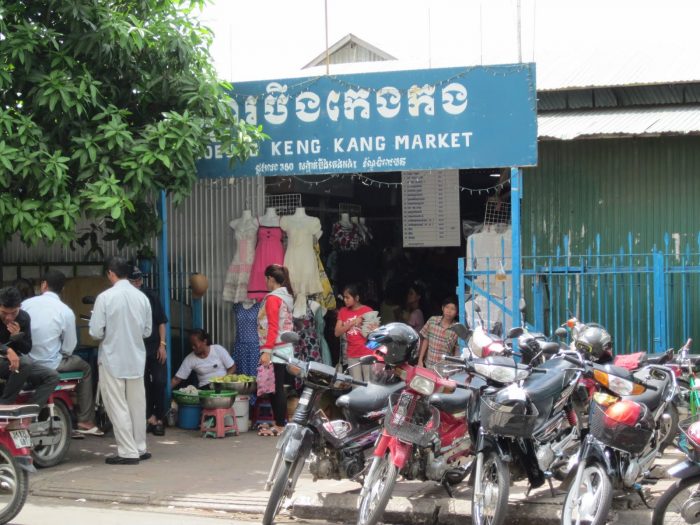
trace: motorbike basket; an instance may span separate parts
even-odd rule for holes
[[[537,409],[531,404],[531,409],[533,413],[525,415],[511,413],[511,406],[505,406],[496,402],[492,396],[482,396],[480,402],[480,407],[481,427],[487,432],[494,435],[522,438],[531,438],[539,415]]]
[[[591,435],[607,446],[633,454],[637,454],[642,452],[651,439],[653,431],[613,420],[606,415],[604,409],[598,403],[592,402],[589,418],[589,424]]]
[[[440,422],[439,411],[434,407],[426,403],[419,397],[409,394],[404,395],[414,398],[413,407],[409,409],[410,415],[402,415],[398,409],[401,403],[404,393],[398,393],[391,396],[384,422],[386,433],[404,442],[411,443],[419,447],[427,447],[434,441],[439,439],[438,433]],[[403,398],[405,402],[407,398]]]
[[[678,426],[680,431],[683,435],[679,441],[679,446],[692,462],[700,463],[700,444],[697,444],[697,437],[690,436],[688,433],[690,426],[694,423],[700,420],[700,415],[697,415],[679,422]]]

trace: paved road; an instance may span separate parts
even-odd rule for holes
[[[64,525],[123,525],[127,523],[131,525],[247,525],[259,523],[261,519],[251,515],[238,515],[226,512],[185,511],[181,509],[152,508],[129,505],[99,505],[71,500],[63,500],[55,498],[36,498],[32,497],[18,516],[9,525],[35,525],[39,524]],[[318,525],[325,522],[284,519],[278,522],[282,525],[292,523],[296,525]]]

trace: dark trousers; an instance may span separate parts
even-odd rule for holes
[[[15,399],[29,377],[32,367],[32,361],[26,356],[20,356],[20,366],[18,373],[10,372],[8,359],[0,359],[0,378],[7,380],[0,398],[0,404],[6,405],[15,403]]]
[[[144,379],[146,394],[146,418],[153,416],[161,421],[164,419],[166,411],[165,402],[165,394],[167,379],[167,367],[165,363],[161,364],[157,359],[157,352],[152,352],[148,351],[147,355]]]
[[[42,408],[46,405],[49,397],[54,391],[60,380],[60,376],[56,370],[34,363],[30,365],[30,373],[28,379],[29,384],[34,388],[34,395],[30,398],[29,403],[35,404]]]
[[[284,426],[285,424],[287,412],[287,402],[285,386],[287,375],[286,364],[273,363],[275,378],[275,392],[271,397],[271,404],[275,420],[275,424],[278,426]]]

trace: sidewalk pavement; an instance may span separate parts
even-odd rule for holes
[[[253,431],[221,439],[201,438],[199,432],[168,428],[165,437],[149,437],[149,450],[154,457],[136,466],[109,466],[104,463],[105,456],[116,453],[113,437],[89,437],[83,440],[73,440],[66,461],[56,467],[41,470],[30,477],[31,495],[100,502],[213,510],[250,514],[251,519],[257,519],[264,510],[269,494],[262,489],[275,451],[276,438],[258,436]],[[406,524],[462,524],[470,515],[470,490],[464,482],[456,491],[454,500],[449,498],[443,488],[433,482],[399,481],[384,516],[384,522]],[[288,512],[294,517],[332,521],[355,521],[360,484],[349,481],[312,481],[307,468],[299,481]],[[508,523],[516,525],[546,525],[559,523],[563,496],[552,497],[547,487],[535,491],[525,500],[525,484],[519,483],[511,488]],[[627,500],[615,502],[615,522],[624,525],[650,523],[650,511],[646,510],[636,495]],[[659,462],[665,467],[673,464],[682,457],[676,452],[663,457]],[[653,494],[658,496],[672,481],[663,480],[651,488]]]

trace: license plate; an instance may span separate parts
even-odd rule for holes
[[[10,433],[16,448],[31,448],[32,444],[30,435],[27,430],[13,430],[15,431],[10,431]]]

